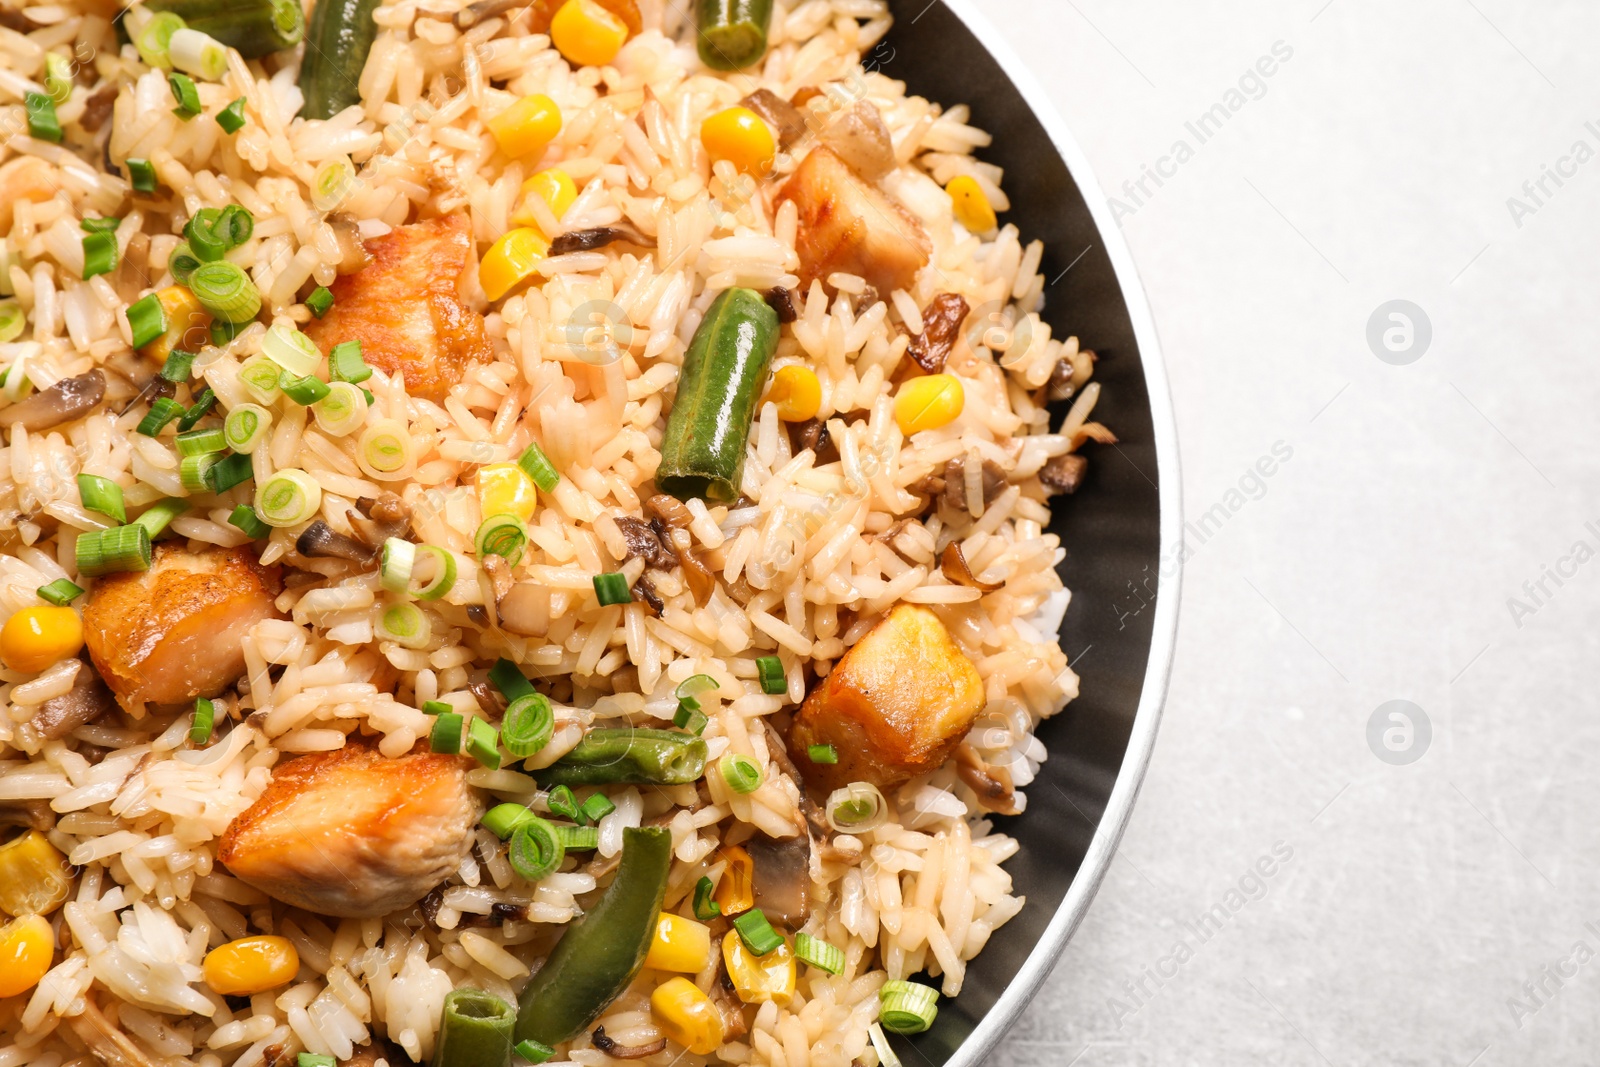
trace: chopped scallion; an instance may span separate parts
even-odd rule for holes
[[[708,717],[696,707],[692,707],[686,702],[680,702],[674,716],[673,722],[676,727],[687,731],[697,736],[701,736],[709,723]]]
[[[535,692],[518,697],[509,704],[502,721],[501,736],[507,750],[515,758],[524,759],[542,750],[552,738],[554,729],[554,714],[548,699],[542,694]]]
[[[331,291],[326,287],[319,287],[307,297],[305,304],[317,318],[321,319],[333,305],[334,297]]]
[[[205,473],[204,479],[207,487],[213,493],[220,494],[252,478],[254,474],[251,456],[244,454],[231,454],[218,459]]]
[[[844,953],[837,946],[803,932],[795,934],[794,947],[795,957],[834,976],[842,973],[846,962]]]
[[[179,243],[168,256],[168,270],[178,284],[187,286],[193,273],[203,262],[194,252],[192,246],[185,240]]]
[[[330,390],[328,384],[310,375],[304,377],[296,378],[285,377],[280,383],[280,388],[286,397],[303,406],[309,406],[329,395]]]
[[[104,477],[81,473],[75,477],[83,505],[87,509],[99,512],[113,519],[119,524],[125,524],[127,520],[122,488],[116,483]]]
[[[337,1060],[334,1056],[323,1054],[316,1054],[305,1052],[297,1054],[296,1067],[337,1067]]]
[[[78,537],[75,550],[77,568],[81,575],[98,576],[120,572],[149,570],[152,557],[150,535],[142,525],[131,524],[102,530],[83,532]]]
[[[577,823],[583,823],[584,819],[581,807],[569,786],[559,785],[550,791],[547,801],[547,806],[551,812],[565,817]]]
[[[330,377],[334,380],[358,384],[370,378],[373,372],[363,359],[360,340],[352,340],[335,345],[329,352]]]
[[[204,263],[189,277],[190,288],[197,300],[214,315],[231,323],[243,323],[255,318],[261,307],[261,296],[257,287],[241,267],[225,260]]]
[[[530,819],[537,818],[537,813],[522,805],[513,803],[502,803],[489,809],[480,820],[482,826],[489,830],[502,840],[508,840],[519,826]]]
[[[593,585],[597,601],[603,606],[617,605],[632,602],[632,596],[626,577],[619,572],[609,572],[593,576]]]
[[[259,517],[269,525],[282,528],[295,526],[310,519],[321,505],[322,490],[320,484],[303,470],[287,469],[276,472],[258,486],[254,506]]]
[[[108,232],[115,232],[122,221],[120,218],[106,217],[104,218],[85,218],[80,221],[80,229],[87,233]]]
[[[230,515],[228,520],[229,524],[239,529],[253,539],[264,538],[270,534],[271,527],[261,521],[253,508],[246,504],[239,504]]]
[[[713,898],[714,888],[710,878],[702,876],[696,884],[693,899],[693,911],[696,918],[703,922],[708,922],[717,917],[721,914],[721,907]]]
[[[188,504],[182,499],[169,497],[158,501],[133,520],[133,524],[143,528],[151,539],[159,537],[167,528],[174,518],[188,509]]]
[[[206,81],[219,81],[227,71],[227,59],[225,47],[211,36],[194,29],[186,27],[175,32],[170,39],[168,51],[171,64]]]
[[[548,493],[554,489],[561,478],[537,442],[530,444],[518,458],[517,463],[535,484],[540,491]]]
[[[82,239],[82,248],[84,259],[84,264],[81,276],[85,281],[95,276],[109,273],[117,267],[118,247],[115,233],[102,231],[86,234]]]
[[[206,387],[201,390],[178,423],[179,432],[186,432],[192,430],[212,409],[216,403],[216,397],[214,392],[210,387]]]
[[[556,1052],[549,1046],[533,1040],[529,1039],[516,1043],[515,1052],[529,1063],[535,1065],[541,1064],[553,1058]]]
[[[168,75],[168,82],[177,105],[171,110],[184,121],[188,121],[201,113],[202,107],[197,88],[190,76],[179,72],[174,72]]]
[[[616,810],[615,804],[604,793],[595,793],[586,799],[580,807],[587,821],[596,825],[602,818]]]
[[[245,98],[240,96],[217,114],[216,121],[225,132],[231,134],[235,133],[245,125],[247,121],[244,114]]]
[[[185,489],[192,493],[207,492],[208,486],[206,477],[209,471],[221,458],[219,454],[210,453],[181,456],[179,469],[180,479]]]
[[[508,659],[500,658],[488,672],[488,680],[511,702],[526,696],[535,695],[537,691],[522,673],[515,663]]]
[[[141,59],[148,65],[164,71],[170,70],[172,65],[169,51],[172,37],[186,26],[184,20],[175,13],[162,11],[155,14],[149,18],[133,37],[133,42]]]
[[[431,637],[431,624],[427,616],[413,604],[401,603],[387,606],[380,612],[375,630],[376,637],[380,640],[392,641],[404,647],[416,649],[425,646]]]
[[[499,769],[501,761],[499,750],[500,733],[484,719],[474,717],[470,722],[468,730],[467,751],[481,764],[491,770]]]
[[[189,734],[190,743],[203,746],[209,742],[213,729],[215,714],[214,702],[206,698],[199,698],[196,702]]]
[[[781,659],[775,655],[760,656],[756,662],[760,685],[763,693],[771,695],[780,695],[787,692],[787,680]]]
[[[206,429],[179,433],[174,440],[180,456],[193,456],[224,452],[227,447],[223,431],[215,427]]]
[[[565,848],[549,821],[536,817],[519,825],[511,837],[508,858],[514,870],[527,881],[534,882],[541,880],[559,868],[565,856]]]
[[[750,794],[760,787],[763,781],[763,774],[759,765],[750,757],[739,754],[727,754],[720,759],[723,778],[730,789],[739,794]]]
[[[24,331],[26,324],[26,315],[18,301],[14,299],[0,300],[0,344],[16,340]]]
[[[164,362],[162,369],[158,372],[160,377],[175,384],[183,384],[191,377],[193,363],[196,357],[195,353],[175,348],[171,350]]]
[[[63,138],[61,126],[56,111],[55,103],[49,95],[40,93],[27,92],[23,95],[29,134],[34,138],[59,144]]]
[[[564,824],[554,824],[558,836],[567,851],[580,851],[597,849],[599,841],[599,830],[592,826],[580,826]]]
[[[158,397],[152,403],[150,409],[136,427],[136,432],[146,436],[155,437],[169,424],[183,414],[185,407],[169,397]]]
[[[481,558],[490,555],[502,556],[510,567],[515,567],[522,558],[528,538],[526,527],[520,519],[510,514],[499,514],[488,517],[480,526],[475,539],[477,554]]]
[[[430,732],[430,749],[435,753],[459,754],[464,720],[462,715],[451,712],[438,715]]]
[[[157,186],[157,179],[153,165],[146,159],[129,159],[124,161],[129,173],[131,187],[136,192],[151,194],[155,193]]]
[[[84,593],[83,589],[67,579],[61,578],[41,587],[36,590],[38,596],[47,602],[56,606],[65,606]]]
[[[765,956],[783,944],[783,938],[773,928],[762,910],[758,908],[753,908],[733,920],[733,926],[748,949],[756,956]]]
[[[423,703],[422,710],[425,714],[434,715],[445,713],[453,712],[453,705],[445,701],[431,700]]]
[[[223,431],[225,444],[236,453],[249,454],[265,436],[271,423],[271,413],[264,407],[249,403],[239,405],[229,412],[224,422]]]
[[[346,436],[358,429],[366,421],[369,406],[359,386],[338,380],[326,385],[313,378],[321,386],[325,394],[313,403],[313,414],[318,426],[331,436],[340,437]]]
[[[278,397],[282,373],[278,364],[266,355],[262,354],[251,357],[242,364],[239,370],[239,379],[254,399],[261,404],[272,404]],[[272,336],[269,329],[268,337]]]
[[[879,990],[881,1004],[879,1020],[884,1029],[890,1032],[906,1035],[921,1033],[931,1026],[938,1013],[937,1006],[938,993],[932,987],[902,980],[888,980]]]
[[[808,757],[813,764],[837,764],[838,760],[837,750],[830,744],[815,744],[808,746],[807,752]]]
[[[261,352],[285,371],[290,378],[299,378],[313,375],[322,360],[322,353],[305,334],[287,325],[277,324],[269,328],[261,344]]]
[[[46,93],[57,106],[64,104],[70,99],[75,72],[73,61],[60,53],[48,52],[45,56],[45,83]]]

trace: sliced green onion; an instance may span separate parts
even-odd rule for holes
[[[244,109],[246,101],[244,96],[236,99],[216,115],[216,123],[228,134],[234,134],[245,125],[247,120],[244,114]]]
[[[202,107],[197,88],[191,78],[185,73],[174,72],[168,75],[169,86],[177,103],[176,107],[171,110],[186,122],[201,113]]]
[[[209,332],[213,345],[220,348],[225,346],[235,338],[245,328],[245,324],[233,324],[220,319],[214,319],[209,328]]]
[[[331,291],[326,287],[319,287],[306,298],[306,305],[318,319],[322,318],[334,303],[334,297]]]
[[[928,986],[901,980],[888,980],[879,990],[881,1004],[879,1020],[885,1030],[904,1035],[921,1033],[930,1027],[937,1015],[937,991]]]
[[[393,593],[409,593],[411,576],[414,567],[416,546],[412,543],[399,538],[388,538],[382,547],[380,558],[380,582],[384,588]]]
[[[153,293],[141,298],[126,309],[126,315],[132,334],[133,348],[141,348],[163,335],[168,327],[165,311],[156,295]]]
[[[431,715],[435,715],[443,713],[450,713],[453,709],[453,705],[444,701],[433,700],[424,702],[421,710],[425,713]]]
[[[187,286],[195,270],[201,266],[203,261],[196,255],[188,242],[184,241],[179,243],[169,255],[168,268],[176,283]]]
[[[372,377],[373,370],[363,360],[360,340],[353,340],[336,345],[329,351],[330,378],[334,380],[358,384]]]
[[[470,722],[468,730],[467,751],[481,764],[491,770],[499,769],[501,761],[499,750],[499,732],[486,720],[474,717]]]
[[[14,402],[26,397],[32,390],[32,383],[28,376],[26,355],[19,355],[0,375],[0,393]]]
[[[312,204],[318,212],[326,213],[336,210],[348,196],[356,178],[355,168],[347,156],[341,155],[323,162],[315,172],[311,185]]]
[[[542,492],[551,492],[559,482],[560,476],[536,441],[530,444],[518,458],[517,463]]]
[[[125,524],[127,521],[122,488],[116,483],[104,477],[81,473],[76,476],[76,480],[83,506],[88,509],[99,512],[113,519],[119,524]]]
[[[480,821],[481,825],[493,833],[502,840],[508,840],[519,826],[530,819],[538,818],[537,814],[525,806],[513,803],[504,803],[495,806],[487,811]]]
[[[232,323],[243,323],[255,318],[261,309],[261,297],[258,289],[242,268],[226,260],[204,263],[191,275],[189,282],[191,290],[198,301],[214,315]],[[264,342],[262,351],[268,351]]]
[[[167,528],[175,517],[188,509],[189,505],[182,499],[169,497],[158,501],[133,520],[133,524],[143,528],[152,540],[160,536]]]
[[[696,918],[703,922],[708,922],[717,917],[721,914],[721,907],[713,898],[714,888],[710,878],[702,876],[696,884],[693,899],[693,912]]]
[[[187,432],[193,429],[212,409],[216,403],[216,395],[209,386],[202,389],[191,405],[180,419],[178,424],[179,432]]]
[[[122,219],[113,217],[105,217],[103,218],[84,218],[80,220],[80,229],[87,233],[114,232],[119,228]]]
[[[584,818],[581,807],[569,786],[559,785],[550,791],[547,800],[547,805],[550,811],[580,824],[584,822]]]
[[[158,12],[151,17],[135,36],[133,42],[142,60],[148,65],[165,71],[170,70],[172,65],[169,51],[172,37],[178,31],[187,27],[184,20],[176,14],[169,12]]]
[[[786,693],[788,687],[782,660],[776,655],[760,656],[756,661],[760,685],[763,692],[770,695],[780,695]]]
[[[328,395],[330,390],[329,386],[316,377],[308,375],[300,378],[292,378],[285,376],[279,386],[286,397],[303,406],[310,406]]]
[[[180,479],[185,489],[193,493],[205,492],[208,488],[207,473],[222,458],[216,454],[207,453],[183,456],[180,461]]]
[[[757,956],[765,956],[783,944],[783,938],[773,928],[762,910],[758,908],[753,908],[733,920],[733,925],[747,948]]]
[[[688,703],[680,702],[674,716],[673,722],[675,727],[686,730],[696,736],[701,736],[709,723],[708,717],[696,707],[690,707]]]
[[[413,445],[409,430],[404,423],[394,419],[384,419],[366,425],[358,442],[357,459],[364,472],[380,480],[395,480],[406,476],[413,459]]]
[[[168,55],[173,66],[208,81],[219,81],[226,72],[228,64],[225,46],[205,33],[187,27],[174,32],[169,40]]]
[[[146,159],[130,159],[125,161],[129,176],[132,189],[136,192],[152,194],[157,190],[157,179],[153,165]]]
[[[632,602],[632,596],[626,577],[618,572],[609,572],[593,576],[593,586],[597,600],[603,606],[617,605]]]
[[[239,371],[239,379],[255,400],[264,405],[273,403],[279,395],[279,384],[282,376],[280,368],[277,363],[265,355],[256,355],[245,361]],[[267,336],[271,336],[270,329]]]
[[[330,385],[324,385],[325,395],[313,403],[313,414],[319,427],[332,436],[339,437],[346,436],[358,429],[366,420],[369,406],[361,389],[356,385],[342,381],[335,381]]]
[[[70,97],[73,86],[74,70],[72,61],[59,53],[49,52],[45,54],[45,91],[56,105],[65,104]]]
[[[722,757],[720,761],[723,777],[727,785],[735,792],[741,794],[750,794],[760,787],[763,781],[763,774],[759,765],[750,757],[739,754],[729,754]]]
[[[60,144],[63,137],[54,102],[49,95],[27,91],[24,95],[26,119],[30,136],[36,139]]]
[[[150,535],[142,525],[131,524],[107,529],[80,533],[76,545],[76,565],[80,574],[94,576],[120,572],[148,570],[152,559]]]
[[[472,988],[459,988],[445,995],[439,1017],[438,1032],[431,1063],[435,1067],[509,1067],[517,1010],[495,995]],[[396,1053],[389,1056],[398,1067],[399,1059]]]
[[[565,856],[565,848],[549,821],[536,817],[519,825],[513,834],[508,852],[508,859],[518,875],[530,882],[539,881],[558,869]]]
[[[412,603],[390,604],[380,612],[375,630],[377,638],[394,642],[404,647],[414,649],[424,647],[431,637],[431,624],[427,616]]]
[[[581,851],[597,849],[599,841],[599,830],[592,826],[580,826],[564,824],[554,824],[555,829],[566,851]]]
[[[535,689],[513,661],[501,657],[488,672],[488,680],[510,701],[515,701],[524,697],[538,694]]]
[[[808,746],[808,757],[812,763],[833,765],[838,763],[837,751],[832,744],[816,744]]]
[[[794,954],[799,960],[833,975],[842,973],[846,960],[844,952],[835,945],[800,931],[794,937]]]
[[[459,754],[464,720],[463,716],[457,713],[442,713],[436,717],[430,733],[430,750],[435,753]]]
[[[56,606],[65,606],[84,593],[83,589],[67,579],[61,578],[39,588],[35,591],[39,597],[47,602]]]
[[[302,1052],[297,1055],[296,1067],[337,1067],[337,1060],[333,1055],[317,1054]]]
[[[674,695],[681,703],[685,703],[693,709],[698,710],[700,706],[697,698],[701,694],[711,690],[720,688],[720,684],[712,675],[702,673],[693,675],[686,679],[676,687]]]
[[[255,509],[259,517],[271,526],[282,528],[295,526],[310,519],[320,507],[322,492],[320,484],[303,470],[287,469],[275,473],[259,485],[255,497]]]
[[[223,431],[219,428],[210,428],[202,430],[195,430],[185,433],[179,433],[174,440],[180,456],[194,456],[224,452],[227,447]]]
[[[891,1046],[879,1023],[875,1021],[869,1025],[868,1030],[872,1045],[878,1056],[880,1067],[902,1067],[902,1063]]]
[[[528,538],[526,527],[515,515],[499,514],[486,518],[480,526],[475,539],[477,555],[481,558],[488,555],[502,556],[512,568],[522,559]]]
[[[193,363],[196,357],[195,353],[175,348],[171,350],[158,373],[161,378],[174,384],[185,384],[192,375]]]
[[[117,264],[118,248],[115,234],[106,232],[87,233],[82,239],[82,245],[84,264],[81,277],[86,280],[95,276],[108,273],[115,269]]]
[[[151,405],[150,409],[137,426],[135,431],[143,435],[154,437],[159,435],[163,428],[183,414],[184,410],[183,406],[173,399],[166,397],[158,397]]]
[[[515,1052],[530,1063],[536,1065],[541,1064],[553,1058],[555,1054],[554,1048],[531,1039],[518,1042],[515,1047]]]
[[[271,424],[271,412],[259,405],[246,403],[238,406],[228,413],[222,431],[226,445],[237,453],[250,453],[265,437]]]
[[[501,738],[507,750],[515,758],[524,759],[542,750],[552,738],[554,727],[554,713],[549,701],[543,694],[535,692],[516,698],[507,708],[502,722]]]
[[[410,585],[409,592],[420,600],[428,601],[442,598],[453,588],[457,575],[457,562],[453,553],[441,547],[427,544],[417,546],[417,551],[433,559],[434,567],[432,576],[420,586]]]
[[[229,251],[247,241],[253,233],[253,215],[239,205],[231,204],[223,208],[200,208],[184,227],[183,233],[197,259],[206,262],[218,261]]]
[[[239,504],[230,515],[228,520],[229,524],[239,529],[253,539],[264,538],[270,534],[271,527],[261,521],[253,507],[245,504]]]
[[[833,791],[828,797],[824,810],[828,822],[836,832],[848,834],[861,834],[875,829],[885,821],[888,815],[888,805],[881,792],[872,783],[858,781]]]
[[[198,698],[196,702],[189,734],[190,743],[203,746],[209,742],[213,729],[215,713],[214,702],[206,698]]]
[[[205,484],[213,493],[220,494],[252,478],[254,474],[251,456],[244,454],[232,454],[221,457],[206,470],[204,477]]]
[[[0,300],[0,343],[12,342],[20,337],[25,328],[26,316],[19,302],[14,299]]]
[[[278,324],[269,328],[262,341],[261,351],[293,379],[313,375],[321,362],[322,354],[311,339],[301,332],[289,326]]]
[[[616,810],[615,804],[604,793],[595,793],[586,799],[581,806],[582,813],[588,822],[596,824],[607,815]]]

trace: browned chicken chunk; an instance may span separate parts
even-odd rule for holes
[[[985,702],[983,685],[975,666],[957,647],[937,615],[925,607],[901,603],[845,654],[826,678],[812,689],[796,716],[789,737],[789,753],[809,786],[824,792],[862,780],[888,790],[942,765],[966,735]],[[809,745],[831,745],[837,754],[837,764],[813,763],[808,756]]]
[[[392,760],[369,745],[353,738],[341,750],[298,757],[278,767],[265,793],[229,825],[219,843],[218,858],[233,875],[276,899],[321,914],[340,917],[379,917],[414,903],[457,868],[468,849],[481,811],[466,781],[466,765],[457,756],[418,751]]]
[[[124,700],[160,704],[181,704],[202,696],[215,696],[240,677],[245,668],[241,641],[259,620],[282,617],[273,604],[282,587],[279,568],[261,566],[250,546],[194,552],[172,542],[157,545],[149,571],[115,574],[98,579],[83,609],[85,639],[94,666],[110,688]]]
[[[855,174],[832,149],[820,145],[808,155],[779,194],[779,201],[792,200],[798,209],[797,252],[801,261],[800,274],[803,288],[836,272],[855,274],[884,294],[896,289],[910,289],[918,272],[928,263],[932,246],[918,221],[884,192]]]
[[[481,316],[463,296],[474,274],[474,248],[466,216],[458,214],[398,227],[387,235],[365,242],[372,261],[360,271],[339,277],[331,287],[335,303],[322,319],[309,322],[304,331],[326,352],[341,342],[360,340],[365,362],[390,374],[403,373],[409,393],[438,401],[460,381],[468,365],[493,355]]]

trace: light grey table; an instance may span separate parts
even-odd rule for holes
[[[1170,701],[1144,792],[1104,888],[1045,990],[991,1061],[1008,1065],[1555,1065],[1593,1063],[1600,1054],[1600,788],[1594,763],[1600,678],[1600,390],[1592,312],[1600,286],[1600,66],[1600,4],[1498,0],[981,0],[983,6],[1052,95],[1123,211],[1122,224],[1150,296],[1174,386],[1188,518],[1207,527],[1192,538]],[[1261,457],[1277,457],[1270,478],[1253,473]]]

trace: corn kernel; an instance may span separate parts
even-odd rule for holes
[[[211,989],[222,995],[251,996],[286,984],[295,977],[299,969],[298,953],[290,940],[280,936],[250,936],[227,943],[211,951],[204,959],[202,970],[204,979]]]
[[[922,431],[936,429],[946,426],[960,416],[964,406],[964,390],[959,380],[949,373],[914,377],[901,386],[894,403],[894,416],[902,432],[908,436]]]
[[[536,227],[537,219],[527,208],[528,198],[538,196],[548,207],[558,222],[577,198],[577,190],[572,178],[565,171],[558,169],[548,169],[535,174],[523,182],[519,194],[519,207],[513,212],[512,220],[517,226]]]
[[[796,985],[796,962],[788,940],[764,956],[757,956],[746,946],[737,931],[729,931],[722,941],[723,959],[729,976],[741,1000],[746,1003],[762,1003],[772,1001],[783,1007],[792,1000]]]
[[[533,94],[520,99],[487,121],[487,126],[501,150],[508,156],[518,158],[540,152],[555,138],[562,128],[562,117],[558,105],[549,97],[542,94]]]
[[[77,611],[69,607],[38,606],[23,609],[12,615],[0,630],[0,658],[10,670],[26,673],[38,673],[66,658],[76,655],[83,643],[82,621]]]
[[[821,384],[816,374],[808,368],[795,364],[780,367],[764,400],[777,404],[777,413],[780,419],[787,422],[802,422],[816,417],[821,405]]]
[[[0,999],[16,996],[33,988],[50,969],[54,951],[54,934],[49,921],[38,915],[29,915],[15,920],[0,928]]]
[[[497,300],[533,275],[539,262],[544,259],[550,244],[536,229],[524,227],[509,231],[497,241],[484,256],[480,264],[480,283],[489,301]]]
[[[686,978],[675,977],[658,987],[651,995],[650,1002],[652,1013],[658,1024],[669,1039],[683,1046],[693,1055],[709,1055],[721,1045],[724,1031],[721,1014],[708,996]]]
[[[996,214],[980,184],[970,176],[963,175],[952,179],[946,186],[946,191],[951,199],[956,220],[971,233],[978,234],[988,233],[997,226]]]
[[[213,318],[201,305],[190,289],[184,286],[174,285],[157,291],[156,296],[164,312],[168,325],[168,330],[139,351],[157,365],[163,364],[174,348],[197,352],[210,343],[209,329]]]
[[[38,830],[30,830],[0,846],[0,910],[11,916],[48,915],[59,907],[70,894],[72,885],[71,868],[65,856]]]
[[[754,903],[752,884],[753,861],[748,852],[739,846],[731,846],[721,850],[727,862],[727,866],[713,893],[713,898],[718,904],[723,915],[731,917],[750,909]]]
[[[755,112],[743,107],[732,107],[712,115],[703,122],[701,132],[702,143],[713,162],[725,159],[733,163],[738,171],[758,178],[764,177],[772,168],[776,152],[776,144],[771,130]]]
[[[568,0],[552,18],[550,32],[552,42],[559,52],[572,63],[581,66],[602,66],[613,60],[628,37],[628,27],[621,19],[593,0]]]
[[[477,488],[481,515],[485,517],[502,514],[512,514],[525,523],[530,521],[534,513],[537,500],[537,489],[531,478],[515,463],[487,465],[479,469],[477,475]]]
[[[644,964],[654,969],[697,974],[707,966],[711,957],[711,939],[709,927],[694,920],[663,911],[658,917],[655,934]]]

